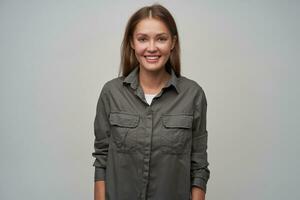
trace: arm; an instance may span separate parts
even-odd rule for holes
[[[205,192],[201,189],[197,187],[193,186],[195,187],[192,187],[192,200],[205,200]]]
[[[210,171],[208,168],[209,164],[207,160],[207,136],[208,138],[206,127],[206,121],[207,103],[205,94],[202,88],[200,93],[199,98],[196,103],[196,106],[194,114],[193,133],[192,140],[191,163],[191,184],[192,188],[191,190],[192,196],[192,200],[205,200],[206,186],[207,182],[210,176]]]
[[[94,151],[92,155],[95,159],[93,166],[95,167],[94,181],[94,200],[105,200],[105,177],[107,157],[108,154],[110,125],[108,120],[109,114],[109,110],[108,101],[106,100],[106,96],[105,87],[103,87],[97,104],[96,115],[94,122],[94,133],[95,137],[94,144]]]
[[[105,200],[105,181],[95,181],[94,188],[94,200]]]

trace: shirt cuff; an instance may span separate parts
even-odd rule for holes
[[[104,168],[96,167],[95,166],[94,181],[106,180],[105,179],[105,174],[106,170]]]
[[[204,191],[206,194],[206,184],[205,180],[201,179],[203,178],[196,177],[192,179],[192,181],[191,185],[194,186],[198,187]]]

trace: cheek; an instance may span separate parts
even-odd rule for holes
[[[135,45],[135,54],[138,55],[143,55],[146,49],[147,48],[141,45],[137,45],[136,47]]]
[[[171,46],[169,45],[161,45],[159,48],[161,53],[164,54],[170,54],[171,50]]]
[[[169,56],[171,52],[170,53],[170,49],[162,49],[161,52],[161,54],[165,56]]]

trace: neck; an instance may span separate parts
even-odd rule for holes
[[[140,67],[139,72],[139,80],[140,84],[143,89],[145,93],[154,94],[154,93],[158,93],[169,79],[171,75],[163,68],[161,70],[155,71],[148,71]]]

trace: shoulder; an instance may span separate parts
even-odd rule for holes
[[[180,76],[178,79],[178,86],[179,90],[183,93],[183,95],[193,99],[194,103],[195,106],[198,107],[204,104],[208,104],[207,103],[206,95],[202,86],[196,81],[185,76]]]
[[[197,93],[204,93],[204,91],[201,85],[196,81],[185,76],[181,75],[178,79],[178,84],[179,88],[183,91],[195,91]]]
[[[103,99],[108,98],[109,94],[110,96],[111,91],[116,91],[117,88],[121,88],[122,82],[123,81],[123,77],[118,77],[111,79],[105,82],[104,83],[100,88],[101,88],[100,90],[100,94],[99,99]]]
[[[113,90],[114,90],[121,87],[123,82],[124,78],[122,75],[121,77],[117,77],[107,81],[103,84],[102,90],[103,92],[107,92]]]

